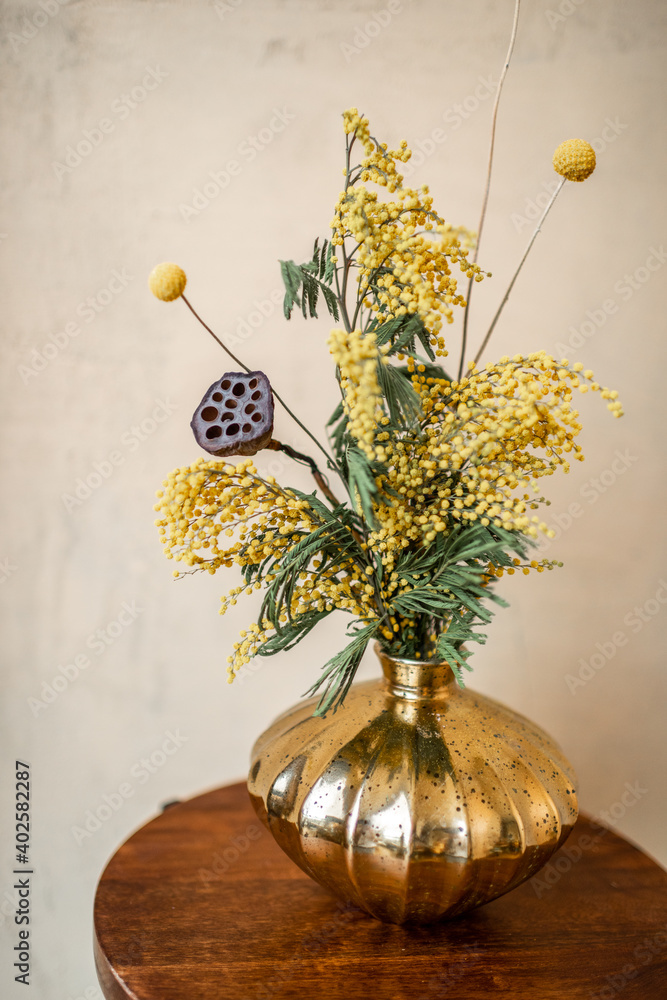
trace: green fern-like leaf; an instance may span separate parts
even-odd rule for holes
[[[321,696],[314,714],[323,717],[332,707],[335,712],[342,703],[353,681],[368,643],[377,631],[378,622],[374,621],[363,626],[354,633],[351,642],[325,664],[320,679],[305,693],[312,696],[321,690]]]
[[[392,365],[380,362],[377,367],[379,385],[387,407],[390,425],[382,429],[393,431],[405,430],[414,427],[422,416],[422,412],[419,397],[410,382],[404,376],[400,370]]]
[[[376,526],[376,519],[373,506],[379,501],[379,493],[374,474],[373,468],[364,454],[356,447],[349,445],[346,451],[346,461],[348,488],[351,496],[360,507],[364,518],[367,524],[372,527]]]
[[[317,298],[321,292],[328,310],[336,321],[340,318],[337,298],[329,285],[333,275],[333,264],[329,264],[328,250],[323,249],[321,255],[316,240],[313,258],[303,265],[298,265],[293,261],[280,261],[281,274],[285,288],[283,307],[285,318],[290,319],[295,305],[301,308],[304,318],[317,318]]]

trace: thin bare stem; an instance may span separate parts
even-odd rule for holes
[[[272,391],[274,396],[292,418],[311,439],[325,456],[329,465],[339,471],[334,460],[320,443],[308,429],[296,416],[272,386]],[[235,356],[223,342],[203,320],[195,310],[185,295],[181,295],[181,297],[195,317],[200,323],[211,335],[214,339],[232,359],[242,368],[247,372],[252,371],[248,367]]]
[[[477,238],[472,260],[473,264],[477,262],[478,252],[485,218],[489,195],[494,151],[496,122],[502,88],[512,55],[517,33],[520,5],[520,0],[515,0],[514,17],[510,41],[504,65],[498,85],[493,109],[492,122],[486,185],[477,233]],[[469,279],[464,314],[462,336],[461,353],[458,374],[458,379],[461,380],[465,358],[470,302],[474,281],[474,275]]]
[[[351,325],[347,308],[347,287],[351,264],[351,258],[347,255],[344,242],[341,247],[343,258],[343,278],[339,302],[341,310],[341,315],[345,329],[348,333],[352,332],[352,325]]]
[[[565,182],[565,178],[562,177],[543,213],[521,259],[507,290],[501,302],[484,339],[474,359],[476,365],[488,342],[503,308],[507,301],[518,276],[537,236],[548,214]]]
[[[327,481],[321,472],[316,463],[311,457],[303,453],[297,451],[290,446],[283,443],[273,438],[267,446],[268,450],[280,451],[284,453],[294,460],[309,467],[315,481],[322,492],[334,507],[340,506],[340,502],[331,489]]]

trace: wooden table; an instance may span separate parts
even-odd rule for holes
[[[291,863],[256,819],[243,784],[235,784],[171,806],[132,836],[115,854],[101,877],[95,900],[95,953],[100,984],[107,1000],[273,1000],[296,997],[305,1000],[420,1000],[502,998],[509,1000],[623,1000],[667,998],[667,873],[631,844],[587,818],[581,818],[565,846],[542,872],[513,892],[452,922],[414,928],[382,924],[355,908],[338,902]]]

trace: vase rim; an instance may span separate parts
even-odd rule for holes
[[[374,651],[378,657],[384,656],[393,661],[411,666],[439,666],[444,665],[451,668],[447,659],[420,659],[398,656],[390,653],[383,649],[379,641],[375,640]]]
[[[429,698],[437,695],[449,697],[455,683],[455,676],[447,660],[423,660],[393,656],[382,649],[379,642],[375,642],[375,650],[382,667],[386,683],[393,692],[409,698]]]

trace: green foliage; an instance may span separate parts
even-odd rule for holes
[[[387,355],[406,354],[416,356],[418,342],[431,362],[435,357],[428,333],[420,317],[416,314],[406,314],[382,323],[375,321],[369,325],[368,332],[375,332],[378,345],[391,344],[391,348]]]
[[[478,626],[489,622],[494,614],[484,602],[488,600],[505,607],[505,602],[491,590],[486,576],[489,563],[499,567],[513,566],[513,553],[525,559],[530,542],[526,537],[503,529],[475,522],[467,526],[458,525],[446,536],[440,535],[421,555],[407,550],[398,564],[397,573],[412,587],[393,601],[392,610],[405,617],[423,615],[431,619],[432,657],[447,659],[462,686],[462,668],[470,669],[466,663],[471,651],[461,647],[466,642],[485,643],[486,635],[478,631]]]
[[[375,503],[379,502],[379,494],[372,465],[365,456],[356,446],[349,444],[346,449],[344,457],[344,466],[346,470],[347,485],[350,496],[353,502],[360,510],[369,527],[376,527],[376,520],[373,508]]]
[[[305,693],[312,696],[322,689],[321,696],[314,714],[323,717],[331,708],[335,711],[342,704],[353,681],[368,643],[377,631],[377,622],[371,622],[358,628],[352,627],[348,634],[353,636],[352,641],[325,664],[320,679]]]
[[[311,532],[300,532],[298,541],[281,556],[262,564],[261,571],[263,577],[270,576],[271,580],[267,587],[258,619],[267,619],[276,631],[275,641],[270,653],[283,649],[281,635],[290,646],[307,634],[316,622],[310,616],[304,616],[308,621],[295,621],[292,616],[291,605],[294,592],[300,574],[308,569],[316,555],[321,561],[320,572],[328,571],[330,577],[335,578],[335,567],[348,556],[364,562],[364,555],[350,529],[356,523],[353,513],[342,505],[330,511],[314,494],[308,495],[292,490],[298,497],[307,501],[309,506],[320,518],[320,526]],[[286,617],[286,624],[280,619]]]
[[[460,687],[465,686],[462,671],[465,667],[469,672],[472,668],[466,663],[472,652],[462,646],[464,642],[474,641],[480,644],[485,644],[487,638],[485,633],[476,632],[473,628],[474,616],[473,612],[464,612],[451,621],[447,630],[439,635],[436,644],[436,654],[438,659],[447,661],[453,672]]]
[[[280,261],[281,273],[286,290],[283,305],[285,318],[290,319],[294,305],[300,306],[304,318],[311,317],[316,318],[318,298],[322,294],[329,312],[337,322],[340,318],[338,302],[330,286],[333,279],[335,267],[335,254],[331,244],[325,239],[321,251],[316,238],[312,260],[298,266],[292,261]]]
[[[318,623],[332,613],[329,609],[321,612],[314,612],[301,616],[282,627],[280,631],[268,639],[259,647],[257,655],[264,656],[269,656],[279,652],[285,652],[297,645]]]
[[[391,432],[410,428],[414,430],[418,425],[422,414],[420,400],[404,370],[389,364],[379,363],[378,368],[378,380],[385,402],[385,409],[390,421],[386,428]]]

